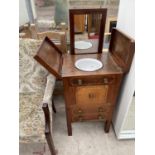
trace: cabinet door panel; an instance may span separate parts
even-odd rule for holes
[[[103,85],[101,86],[91,86],[77,87],[76,90],[76,103],[78,106],[83,108],[84,109],[89,108],[87,109],[91,108],[94,108],[100,105],[104,105],[102,104],[106,103],[107,99],[108,87],[107,85]]]

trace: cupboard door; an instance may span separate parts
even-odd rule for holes
[[[91,109],[100,106],[98,105],[102,105],[106,103],[107,99],[108,89],[108,85],[102,85],[98,86],[89,86],[77,87],[76,90],[76,105],[84,109]]]

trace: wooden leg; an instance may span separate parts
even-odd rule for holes
[[[105,123],[105,128],[104,129],[106,133],[108,133],[110,128],[111,123],[112,122],[107,120]]]
[[[51,155],[56,155],[57,154],[55,149],[52,137],[51,133],[49,132],[50,133],[45,133],[46,138],[49,148],[49,149],[51,153]]]
[[[71,122],[68,122],[67,120],[67,124],[68,136],[72,136],[72,129]]]
[[[72,115],[69,114],[69,110],[66,110],[66,114],[67,118],[66,116],[67,122],[67,124],[68,136],[72,136],[72,131],[71,120],[70,116]]]
[[[51,155],[56,155],[56,153],[53,140],[51,132],[51,126],[50,122],[51,124],[50,117],[50,113],[48,105],[48,103],[43,103],[42,109],[43,109],[45,117],[45,135],[49,148],[49,149],[51,153]]]
[[[52,108],[54,112],[55,114],[56,112],[56,108],[55,107],[53,97],[52,99]]]

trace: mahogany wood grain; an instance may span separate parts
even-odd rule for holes
[[[68,135],[71,135],[72,131],[71,123],[73,122],[91,120],[95,120],[107,122],[105,125],[105,131],[108,132],[110,127],[109,123],[112,119],[113,112],[118,94],[122,78],[123,73],[115,74],[115,72],[113,76],[113,74],[109,75],[115,77],[115,83],[109,85],[107,83],[99,85],[94,85],[92,86],[90,82],[88,86],[83,86],[81,83],[78,87],[78,85],[70,86],[70,77],[63,78],[64,84],[64,91],[66,107],[67,119],[68,131]],[[89,76],[89,79],[92,79],[92,81],[97,77],[104,78],[104,73],[103,75]],[[77,78],[83,79],[83,76]],[[78,77],[74,77],[72,78],[76,78]]]
[[[50,72],[56,76],[57,78],[61,79],[61,73],[62,61],[63,61],[62,57],[62,53],[56,46],[48,37],[45,37],[45,38],[39,49],[37,53],[34,57],[34,59],[35,59],[42,65]]]
[[[120,74],[122,73],[122,70],[116,63],[113,59],[110,53],[104,53],[100,54],[86,54],[76,55],[64,54],[63,57],[62,75],[62,77],[76,77],[87,76],[91,76],[98,77],[100,75],[111,76],[111,75],[112,73],[113,75],[112,76],[115,76],[114,74]],[[83,58],[93,58],[98,60],[102,62],[103,66],[102,68],[96,71],[91,72],[87,72],[83,71],[80,70],[75,67],[75,62],[80,59],[82,59]]]
[[[127,73],[129,70],[131,65],[135,50],[135,41],[131,38],[125,34],[123,32],[119,30],[114,28],[112,31],[112,34],[110,44],[109,51],[112,55],[112,56],[115,61],[122,69],[124,73]]]
[[[103,85],[99,86],[101,85],[96,86],[96,85],[94,86],[81,86],[76,88],[76,103],[78,103],[78,106],[83,106],[84,109],[89,109],[90,107],[90,109],[96,105],[94,104],[101,104],[106,102],[107,98],[108,86]]]
[[[111,124],[113,113],[119,92],[120,87],[124,74],[129,70],[133,56],[134,46],[134,41],[119,31],[115,29],[112,33],[112,39],[110,45],[110,52],[106,53],[88,54],[80,54],[76,55],[66,54],[62,55],[58,48],[48,39],[45,40],[35,58],[48,70],[55,75],[63,79],[64,92],[66,113],[67,125],[68,135],[71,136],[72,134],[72,122],[92,120],[96,120],[105,122],[105,132],[109,132],[109,129]],[[97,59],[102,62],[103,66],[102,68],[96,71],[90,72],[85,72],[78,69],[74,65],[77,60],[82,58],[92,58]],[[75,11],[78,14],[80,14],[79,10]],[[46,48],[49,47],[49,50]],[[71,16],[74,14],[70,14]]]

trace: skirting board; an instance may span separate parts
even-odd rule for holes
[[[120,135],[117,135],[117,138],[121,140],[122,139],[135,139],[135,130],[125,130],[127,131],[122,131],[118,134]]]

